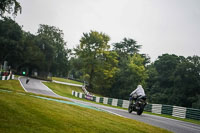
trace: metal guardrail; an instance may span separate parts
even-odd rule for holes
[[[145,107],[145,111],[146,111],[158,114],[164,114],[169,115],[180,118],[185,118],[197,120],[200,120],[200,109],[189,108],[177,106],[168,105],[160,104],[149,104]]]
[[[164,114],[180,118],[185,118],[197,120],[200,120],[200,109],[196,109],[183,107],[177,106],[168,105],[160,104],[147,104],[144,110],[148,112],[151,112],[157,114]],[[116,99],[115,98],[99,97],[93,96],[90,100],[100,103],[107,104],[114,106],[118,106],[124,108],[128,108],[129,102],[128,100]],[[85,94],[73,91],[72,90],[72,95],[74,95],[76,97],[82,98],[86,98],[86,96]]]
[[[100,103],[113,105],[111,106],[117,106],[125,108],[128,108],[129,102],[128,100],[117,99],[104,97],[98,97],[94,96],[92,97],[88,100],[94,101]],[[73,95],[76,97],[89,99],[86,97],[88,96],[84,94],[79,92],[73,91],[72,90],[72,95]]]

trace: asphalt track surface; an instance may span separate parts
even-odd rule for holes
[[[140,121],[157,127],[163,128],[176,133],[200,133],[200,127],[199,125],[172,119],[162,117],[153,115],[143,114],[140,116],[136,115],[136,113],[134,112],[130,114],[128,111],[124,110],[101,105],[93,103],[69,98],[60,96],[54,93],[53,91],[43,84],[41,80],[34,79],[30,79],[30,80],[27,85],[26,82],[25,84],[27,78],[25,77],[20,77],[19,79],[22,86],[26,92],[30,92],[32,93],[39,94],[60,98],[66,99],[74,102],[84,104],[84,105],[96,107],[100,109],[119,116]]]

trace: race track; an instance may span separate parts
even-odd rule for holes
[[[96,107],[111,113],[119,116],[128,118],[140,121],[152,125],[169,130],[170,131],[178,133],[200,133],[200,126],[198,125],[187,122],[166,118],[153,115],[143,114],[140,116],[136,115],[134,112],[130,114],[126,110],[118,109],[110,107],[97,104],[69,98],[60,96],[54,93],[53,91],[43,84],[41,80],[33,79],[31,78],[28,84],[25,83],[26,79],[26,77],[20,77],[19,79],[22,86],[26,92],[30,92],[34,93],[39,94],[61,98],[73,101],[74,102]]]

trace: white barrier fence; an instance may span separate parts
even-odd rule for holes
[[[183,107],[175,106],[160,104],[147,104],[146,108],[145,106],[145,111],[151,112],[157,114],[164,114],[169,115],[180,118],[187,118],[191,119],[200,120],[200,111],[199,109],[195,109]],[[90,98],[89,99],[87,94],[86,96],[85,94],[73,91],[72,90],[72,95],[73,95],[80,98],[85,98],[93,101],[96,102],[104,104],[108,104],[114,106],[118,106],[124,108],[128,108],[129,102],[128,100],[117,99],[113,98],[103,97],[90,96]]]
[[[14,75],[12,74],[13,75],[4,76],[0,76],[0,80],[9,80],[14,79]]]

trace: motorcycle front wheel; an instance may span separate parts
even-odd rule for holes
[[[131,105],[129,105],[128,110],[129,113],[133,113],[131,112],[133,111]]]
[[[144,108],[143,107],[139,107],[141,108],[137,110],[137,115],[141,115],[143,112]]]

